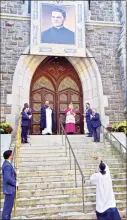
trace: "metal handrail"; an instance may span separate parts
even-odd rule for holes
[[[19,111],[18,126],[16,136],[16,144],[13,151],[14,159],[14,168],[17,170],[19,170],[19,152],[21,145],[21,113],[19,109]],[[15,203],[14,204],[14,215],[16,216],[17,200],[18,187],[16,187]],[[18,173],[16,173],[16,180],[18,183]]]
[[[110,130],[109,132],[108,129],[103,125],[102,124],[103,130],[103,140],[105,145],[105,137],[104,128],[106,131],[106,135],[107,133],[110,134],[110,143],[112,147],[113,145],[111,136],[118,142],[120,146],[120,151],[121,157],[122,161],[121,159],[122,163],[122,168],[123,166],[123,153],[122,148],[124,148],[127,152],[127,147],[126,147],[113,135]]]
[[[125,150],[127,150],[127,147],[126,147],[113,135],[110,130],[109,132],[108,129],[104,126],[102,124],[102,127],[108,132],[106,133],[110,133],[111,136],[114,136],[112,137],[118,141],[116,142],[118,142],[122,145]]]
[[[69,146],[69,150],[70,166],[70,171],[71,169],[71,152],[72,154],[74,159],[75,175],[75,185],[77,188],[77,171],[76,173],[77,167],[81,175],[82,181],[82,194],[83,208],[83,212],[85,211],[84,206],[84,188],[85,178],[78,162],[75,155],[69,140],[64,128],[62,122],[60,118],[60,126],[62,130],[62,145],[64,145],[63,139],[63,135],[65,135],[65,152],[67,157],[67,146],[66,139],[67,141]]]

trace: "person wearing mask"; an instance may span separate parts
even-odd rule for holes
[[[93,132],[94,142],[100,142],[100,132],[101,124],[100,117],[99,113],[97,113],[96,109],[92,109],[92,114],[90,116],[91,124]]]
[[[13,159],[13,155],[11,150],[8,150],[4,152],[3,156],[5,160],[4,161],[2,167],[3,186],[3,192],[5,196],[4,200],[4,204],[2,212],[2,220],[10,220],[11,218],[11,214],[14,203],[14,201],[16,193],[16,187],[18,187],[18,182],[16,180],[16,173],[11,163]]]
[[[91,123],[90,116],[92,113],[92,109],[91,111],[90,104],[88,103],[86,103],[86,110],[85,114],[82,115],[86,118],[86,121],[87,127],[89,134],[88,132],[88,137],[92,137],[92,128]]]
[[[101,157],[98,158],[99,165],[97,171],[93,174],[92,174],[90,178],[90,182],[95,185],[96,185],[96,215],[98,220],[121,220],[120,216],[116,207],[115,197],[114,194],[113,189],[112,182],[110,174],[109,167],[103,162]]]
[[[44,134],[48,135],[52,134],[53,131],[55,131],[55,127],[54,116],[54,112],[52,108],[50,107],[49,102],[50,101],[46,101],[42,108],[41,109],[41,114],[40,127],[42,134]]]
[[[21,136],[21,142],[24,143],[28,143],[27,138],[29,127],[30,122],[32,115],[28,115],[29,108],[25,107],[24,107],[21,113],[21,129],[22,127]]]
[[[69,134],[74,134],[76,132],[75,123],[75,118],[76,114],[74,108],[73,109],[73,105],[71,102],[68,107],[65,111],[66,115],[66,121],[65,132]]]

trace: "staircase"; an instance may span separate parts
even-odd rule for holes
[[[122,167],[121,159],[118,151],[110,146],[109,142],[104,143],[96,143],[92,142],[92,138],[85,137],[85,135],[70,135],[68,136],[76,156],[84,174],[86,181],[84,187],[85,197],[84,195],[85,203],[85,213],[82,212],[83,209],[82,204],[82,196],[81,177],[77,169],[77,180],[78,188],[75,187],[75,175],[73,157],[72,157],[72,169],[70,170],[69,154],[66,158],[65,150],[65,146],[62,146],[62,137],[59,135],[52,135],[50,136],[47,135],[43,136],[31,136],[30,139],[31,144],[26,144],[21,146],[19,164],[20,162],[19,187],[17,203],[17,215],[12,219],[84,219],[96,219],[95,212],[95,186],[91,185],[89,181],[90,176],[95,170],[97,166],[97,161],[93,160],[93,156],[96,155],[104,156],[105,161],[109,166],[113,182],[113,187],[115,194],[116,202],[122,219],[126,219],[126,165],[124,162]]]

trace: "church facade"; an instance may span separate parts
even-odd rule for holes
[[[19,108],[21,109],[26,102],[30,104],[33,114],[31,126],[31,134],[39,134],[40,110],[46,99],[47,101],[48,99],[55,112],[55,117],[57,128],[57,133],[59,133],[59,121],[62,117],[63,123],[65,120],[65,116],[64,112],[69,103],[73,102],[77,113],[76,116],[76,125],[77,133],[83,133],[84,128],[83,121],[83,114],[85,111],[85,104],[89,102],[92,108],[96,108],[99,113],[100,112],[102,124],[107,125],[124,120],[126,109],[126,43],[125,39],[126,31],[126,1],[91,1],[89,10],[88,2],[86,0],[84,9],[85,19],[86,57],[82,58],[78,57],[70,57],[44,56],[30,55],[30,1],[18,1],[1,1],[1,38],[2,36],[1,50],[1,120],[11,123],[15,131],[19,113]]]

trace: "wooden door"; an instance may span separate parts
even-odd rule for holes
[[[79,89],[77,85],[73,79],[69,77],[67,77],[62,80],[58,89],[58,102],[57,123],[57,127],[59,128],[59,132],[60,132],[59,123],[60,120],[62,120],[64,127],[65,125],[66,116],[65,114],[65,110],[72,101],[74,108],[76,112],[76,133],[78,134],[83,133],[83,124],[82,107],[82,94],[81,94]],[[64,88],[67,87],[67,89]]]
[[[54,110],[56,113],[56,100],[55,91],[52,91],[53,89],[52,90],[50,89],[45,88],[46,86],[40,89],[40,87],[38,90],[39,85],[37,85],[37,88],[36,87],[36,85],[34,85],[33,88],[32,96],[31,97],[31,101],[32,115],[33,115],[31,123],[31,133],[34,134],[40,134],[40,124],[41,112],[41,108],[44,104],[46,100],[49,100],[50,104],[50,105]],[[48,81],[48,79],[47,79],[43,77],[44,78],[39,79],[40,81],[44,81],[44,80]],[[35,83],[36,84],[38,84],[38,81]],[[55,122],[56,124],[56,120],[55,118]],[[51,88],[53,88],[52,86]],[[35,87],[36,89],[34,89]]]
[[[76,72],[72,66],[66,59],[62,57],[58,57],[57,59],[53,57],[47,57],[40,65],[36,70],[31,83],[30,102],[30,106],[32,110],[33,115],[31,123],[31,134],[40,134],[40,128],[41,108],[43,104],[44,106],[45,101],[48,100],[55,113],[55,117],[56,131],[57,135],[59,133],[59,129],[60,117],[62,117],[63,123],[65,126],[65,110],[69,104],[70,103],[72,102],[76,111],[76,133],[83,133],[83,116],[82,118],[83,110],[82,91],[82,87],[80,81],[80,80]]]

